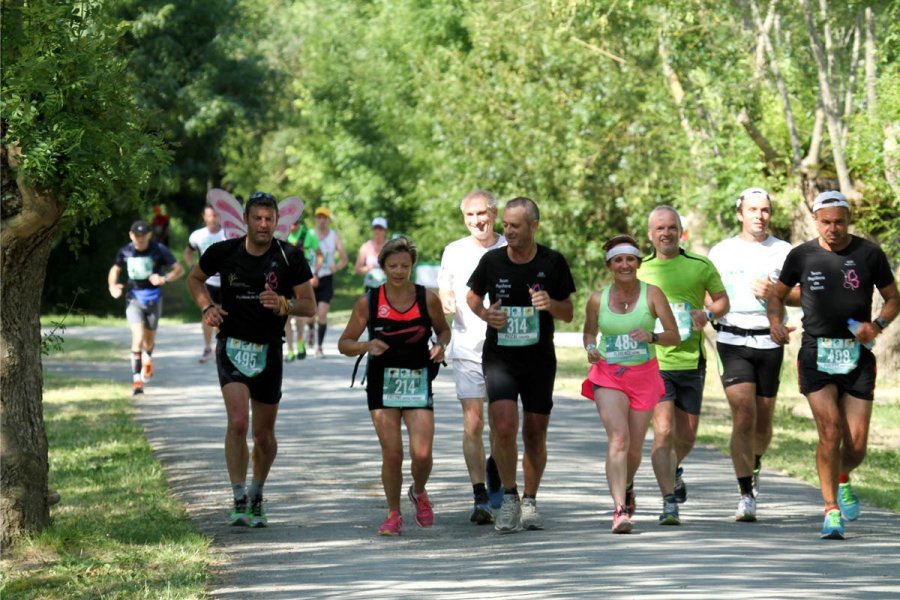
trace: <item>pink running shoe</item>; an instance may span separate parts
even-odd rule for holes
[[[408,491],[408,496],[415,508],[416,512],[415,521],[419,527],[431,527],[434,522],[434,514],[432,506],[428,497],[427,492],[424,491],[420,494],[416,495],[412,485]]]
[[[630,517],[626,508],[622,506],[618,506],[615,511],[613,519],[612,532],[618,534],[630,533],[632,531],[633,525]]]
[[[397,511],[391,511],[388,516],[379,528],[378,533],[383,536],[397,536],[401,535],[403,527],[403,522],[401,514]]]

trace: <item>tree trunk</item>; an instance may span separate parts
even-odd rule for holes
[[[48,491],[48,446],[43,420],[41,342],[39,310],[48,257],[62,210],[59,202],[26,185],[21,179],[13,181],[15,162],[15,148],[3,146],[0,167],[4,192],[0,212],[2,231],[0,247],[3,284],[0,288],[0,391],[0,509],[0,547],[4,548],[13,543],[26,531],[40,530],[49,524]]]
[[[869,114],[873,116],[876,114],[876,89],[877,79],[875,49],[875,33],[874,16],[871,7],[866,7],[865,12],[866,27],[865,50],[866,104]]]

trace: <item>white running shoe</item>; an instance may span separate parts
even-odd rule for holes
[[[525,498],[521,504],[521,512],[520,523],[522,528],[526,530],[542,530],[544,527],[541,517],[536,507],[536,500],[533,498]]]
[[[757,520],[756,515],[756,502],[754,498],[751,494],[747,494],[741,496],[737,510],[735,514],[735,520],[742,522],[753,522]]]
[[[509,533],[519,531],[521,527],[521,518],[522,510],[519,498],[514,494],[504,494],[503,501],[495,518],[495,530],[502,533]]]

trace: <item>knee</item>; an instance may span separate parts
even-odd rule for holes
[[[733,423],[733,430],[742,433],[749,433],[753,430],[754,422],[754,412],[746,408],[735,408],[732,415]]]
[[[227,431],[228,435],[246,438],[249,426],[249,415],[242,413],[240,414],[235,414],[230,416],[228,423]]]
[[[526,451],[531,450],[538,450],[544,447],[546,438],[546,430],[540,429],[528,429],[523,432],[523,441]]]
[[[629,443],[627,435],[620,433],[614,433],[608,436],[608,449],[609,453],[623,453],[627,452]]]
[[[421,447],[410,447],[410,453],[411,461],[417,463],[424,463],[432,460],[432,448],[423,444]]]
[[[481,437],[483,433],[484,423],[483,418],[481,415],[474,412],[466,412],[464,420],[464,436],[470,438]]]
[[[274,431],[270,430],[265,430],[263,431],[255,432],[253,436],[254,447],[264,451],[269,451],[275,448],[275,438]]]
[[[865,441],[855,440],[850,443],[845,445],[844,451],[851,462],[858,464],[864,460],[867,450]]]
[[[515,440],[518,432],[515,420],[511,419],[495,419],[492,423],[492,431],[495,437],[503,442],[507,442],[511,440]]]
[[[836,423],[825,423],[820,426],[819,433],[820,443],[826,446],[832,447],[836,447],[840,445],[842,437],[842,431],[840,426]]]
[[[402,448],[396,448],[392,447],[390,448],[382,448],[382,452],[383,462],[386,467],[400,469],[402,465],[403,457],[403,453]]]
[[[654,427],[654,431],[653,448],[671,448],[673,444],[673,430],[671,425],[666,425],[662,426]]]

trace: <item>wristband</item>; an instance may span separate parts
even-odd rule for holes
[[[597,347],[595,343],[589,343],[584,347],[587,352],[592,352],[590,351],[596,350]]]
[[[871,322],[881,331],[884,331],[889,324],[889,322],[883,317],[879,316]]]
[[[215,304],[213,303],[205,307],[202,311],[202,315],[204,315],[211,309],[215,307]]]
[[[707,309],[704,312],[707,318],[707,319],[710,323],[714,321],[715,320],[715,316],[712,311]]]
[[[274,311],[277,315],[282,316],[287,316],[289,309],[287,299],[283,296],[278,295],[278,299],[279,305],[278,310]]]
[[[656,332],[652,332],[651,335],[651,339],[650,343],[655,344],[659,341],[659,336]]]

